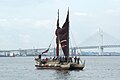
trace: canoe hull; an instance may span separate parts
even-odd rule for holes
[[[83,69],[85,66],[85,60],[83,64],[71,63],[59,64],[58,62],[57,64],[55,63],[47,64],[49,63],[43,64],[37,64],[34,66],[38,69],[51,69],[64,70],[83,70]]]

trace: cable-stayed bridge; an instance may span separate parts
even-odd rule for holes
[[[111,50],[106,52],[110,52],[113,48],[116,49],[120,49],[120,40],[111,35],[107,33],[102,31],[103,30],[99,30],[99,31],[95,33],[87,39],[80,44],[75,47],[71,47],[70,50],[70,54],[75,54],[80,53],[80,51],[94,50],[92,51],[94,52],[98,52],[98,55],[104,55],[105,50],[107,49]],[[14,54],[23,56],[30,55],[37,55],[41,53],[45,50],[47,49],[45,48],[41,48],[43,49],[27,49],[11,50],[0,50],[0,55],[2,55],[9,56]],[[51,48],[53,49],[50,49],[49,54],[52,55],[53,55],[53,52],[55,56],[55,48]],[[62,53],[62,50],[59,51]],[[119,51],[120,53],[120,50]]]
[[[113,50],[114,49],[120,49],[120,40],[111,35],[107,33],[102,31],[102,30],[99,29],[99,31],[95,33],[87,39],[81,43],[79,47],[76,47],[76,49],[97,49],[97,50],[99,54],[99,55],[103,55],[104,49],[106,51],[106,49],[109,49],[107,52],[109,52]]]

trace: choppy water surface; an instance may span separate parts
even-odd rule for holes
[[[81,58],[86,60],[86,65],[83,71],[66,71],[50,70],[39,70],[35,69],[34,64],[34,57],[0,57],[0,80],[120,80],[120,56],[82,56]]]

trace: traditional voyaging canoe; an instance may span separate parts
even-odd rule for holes
[[[51,59],[45,58],[47,59],[41,59],[41,55],[40,54],[38,58],[35,58],[36,63],[35,66],[37,69],[55,69],[70,70],[82,70],[85,66],[85,59],[83,63],[81,62],[80,64],[79,60],[80,62],[80,58],[76,58],[75,56],[74,60],[75,59],[73,62],[73,58],[69,56],[69,11],[68,9],[66,20],[61,29],[59,26],[59,9],[58,11],[58,15],[57,24],[57,28],[55,32],[56,36],[56,58]],[[59,50],[60,44],[64,54],[64,57],[59,57]],[[49,47],[46,51],[42,52],[45,53],[49,50],[50,46]]]

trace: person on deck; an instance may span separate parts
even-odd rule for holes
[[[63,57],[60,57],[60,62],[62,65],[64,61]]]
[[[48,58],[46,58],[45,60],[47,63],[48,59]]]
[[[72,61],[72,57],[69,58],[70,62],[74,62]]]
[[[41,55],[38,56],[41,61]]]
[[[77,60],[77,64],[79,64],[80,58],[78,56]]]
[[[53,57],[53,61],[55,61],[55,57]]]
[[[74,60],[76,64],[77,57],[75,56]]]
[[[65,61],[66,63],[68,59],[65,55]]]

